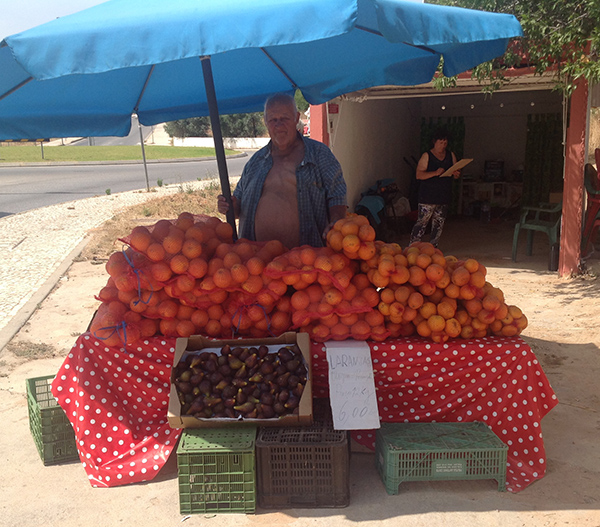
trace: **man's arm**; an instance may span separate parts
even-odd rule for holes
[[[444,169],[440,168],[435,171],[428,172],[427,169],[429,157],[427,152],[422,155],[417,165],[416,174],[416,179],[421,180],[425,180],[433,177],[438,176],[444,173]]]

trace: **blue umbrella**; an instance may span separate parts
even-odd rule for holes
[[[503,54],[510,39],[523,34],[520,25],[514,16],[400,0],[178,0],[112,0],[6,38],[0,45],[0,139],[81,136],[127,136],[133,112],[144,126],[201,115],[211,115],[223,192],[229,197],[229,184],[217,115],[260,111],[267,96],[280,91],[292,94],[299,87],[308,103],[319,104],[345,93],[380,85],[415,85],[430,82],[443,56],[443,73],[450,77]]]

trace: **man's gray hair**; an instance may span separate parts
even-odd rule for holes
[[[297,106],[294,97],[286,93],[276,93],[276,94],[269,96],[266,100],[264,107],[264,111],[263,115],[266,121],[266,112],[269,107],[274,104],[284,104],[292,106],[294,110],[294,114],[298,112]]]

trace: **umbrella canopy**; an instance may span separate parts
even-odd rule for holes
[[[514,16],[399,0],[182,0],[110,0],[101,4],[6,38],[0,46],[0,139],[80,136],[127,136],[132,112],[137,114],[142,125],[211,114],[200,57],[210,57],[220,114],[260,111],[267,96],[277,92],[293,93],[299,87],[309,104],[320,104],[344,93],[379,85],[415,85],[431,81],[442,56],[445,75],[452,76],[502,54],[510,38],[523,34]]]

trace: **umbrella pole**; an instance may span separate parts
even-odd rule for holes
[[[237,240],[237,233],[229,180],[220,122],[211,64],[209,56],[202,56],[201,60],[205,87],[215,148],[218,169],[222,193],[229,203],[230,207],[226,215],[227,221],[233,228],[233,239]]]
[[[141,146],[142,151],[145,174],[147,189],[148,193],[150,191],[149,182],[148,172],[147,167],[147,162],[145,152],[145,148],[143,134],[141,125],[139,122],[139,118],[138,121],[138,127],[140,136]]]

